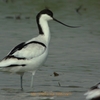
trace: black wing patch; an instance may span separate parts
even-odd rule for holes
[[[19,65],[17,64],[11,64],[13,65],[9,65],[4,68],[11,67],[22,66],[23,67],[27,65],[23,64]]]
[[[10,55],[11,55],[18,50],[20,50],[24,47],[25,43],[26,42],[23,42],[21,43],[14,48],[9,54]]]
[[[33,43],[39,44],[45,47],[46,49],[46,45],[44,43],[36,41],[32,41],[30,42],[25,44],[25,42],[23,42],[15,47],[9,54],[8,56],[10,56],[11,55],[17,51],[22,49],[26,46]]]
[[[33,45],[36,44],[38,44],[46,48],[46,45],[44,43],[36,41],[32,41],[28,43],[23,42],[15,47],[3,60],[12,59],[25,60],[27,58],[23,57],[17,57],[13,55],[15,52],[24,48],[28,45],[33,43]],[[23,67],[27,65],[25,64],[18,64],[14,63],[16,64],[11,64],[4,67],[0,67],[0,68],[4,68],[13,67],[22,66]]]
[[[32,41],[26,44],[26,45],[34,43],[39,44],[45,47],[46,49],[46,45],[44,43],[36,41]]]
[[[21,60],[25,60],[27,58],[22,57],[18,57],[11,55],[6,56],[4,59],[11,59],[9,58]]]
[[[23,67],[27,65],[25,64],[18,64],[20,65],[16,64],[12,64],[4,67],[0,67],[0,68],[4,68],[13,67],[22,66]]]

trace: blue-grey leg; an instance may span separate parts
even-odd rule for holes
[[[33,78],[35,74],[36,71],[33,71],[32,74],[31,84],[31,88],[33,88]]]
[[[21,84],[21,89],[23,92],[23,75],[20,76]]]

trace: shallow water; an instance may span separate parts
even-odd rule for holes
[[[0,96],[1,100],[23,100],[21,99],[28,100],[49,100],[47,99],[63,100],[67,99],[68,100],[85,100],[85,98],[83,94],[92,86],[99,82],[100,64],[100,27],[99,29],[100,23],[100,1],[98,0],[51,0],[53,1],[45,0],[38,1],[36,0],[13,0],[13,2],[10,0],[7,2],[3,1],[5,0],[0,0],[0,59],[2,59],[11,49],[12,48],[19,43],[27,40],[37,35],[38,35],[38,31],[37,26],[35,21],[35,17],[38,12],[46,6],[48,6],[54,13],[55,18],[59,19],[63,22],[69,25],[80,26],[82,26],[81,27],[73,29],[72,28],[68,28],[59,24],[55,22],[50,22],[50,28],[52,37],[50,45],[50,49],[48,58],[43,67],[40,68],[37,72],[34,78],[34,89],[30,89],[31,74],[27,72],[24,76],[24,92],[20,91],[20,79],[18,75],[0,73]],[[72,95],[66,96],[60,96],[52,98],[39,97],[37,96],[33,97],[29,92],[33,92],[33,91],[37,92],[41,91],[45,91],[50,92],[50,91],[57,92],[68,92],[72,93]],[[54,76],[53,72],[57,72],[60,76]],[[81,6],[82,4],[82,6],[78,12],[75,10]]]

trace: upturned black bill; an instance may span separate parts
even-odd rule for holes
[[[67,25],[61,22],[54,18],[53,19],[53,20],[65,26],[72,28],[77,28],[81,26],[73,26]]]

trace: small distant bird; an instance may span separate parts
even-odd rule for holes
[[[55,72],[53,73],[55,77],[60,75],[56,72]]]
[[[80,15],[81,15],[80,11],[82,7],[82,5],[80,5],[77,9],[76,7],[76,12]]]
[[[89,91],[88,91],[83,95],[86,95],[86,99],[89,100],[100,100],[100,83],[97,84],[89,89]]]
[[[68,27],[75,28],[78,26],[74,27],[76,26],[70,26],[63,23],[54,18],[53,15],[52,11],[48,9],[45,9],[41,11],[37,14],[36,18],[37,24],[39,31],[39,35],[36,37],[29,40],[25,42],[23,42],[18,45],[9,52],[7,56],[3,58],[0,62],[0,71],[8,72],[11,73],[15,73],[20,75],[21,83],[21,88],[23,91],[23,84],[22,86],[23,78],[23,74],[26,72],[31,72],[32,74],[31,87],[33,87],[33,77],[35,74],[37,70],[45,61],[47,57],[48,53],[50,39],[51,37],[49,28],[48,23],[49,20],[53,20],[57,22],[62,24],[63,25],[67,26]]]

